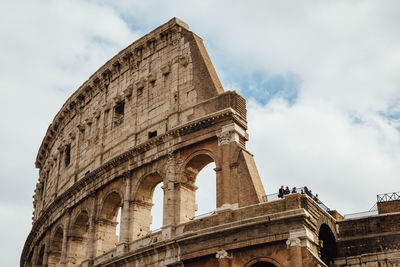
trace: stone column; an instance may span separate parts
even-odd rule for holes
[[[78,133],[74,132],[77,130],[73,130],[73,131],[69,133],[71,149],[71,154],[75,153],[73,154],[75,155],[69,155],[71,156],[70,163],[73,166],[74,170],[74,184],[77,180],[77,172],[79,164],[79,151],[80,149],[79,144],[79,140],[80,136],[79,135],[80,131],[78,129]],[[75,145],[73,145],[73,142],[75,142]]]
[[[37,258],[39,251],[38,252],[39,248],[36,244],[33,249],[33,255],[31,261],[32,261],[31,264],[32,262],[31,266],[35,266],[36,267]]]
[[[219,207],[223,207],[232,204],[231,202],[231,198],[230,193],[231,189],[230,164],[230,145],[231,133],[227,132],[223,133],[219,136],[219,144],[220,148],[219,148],[221,156],[221,186],[219,189],[221,193],[220,200],[221,198],[221,204],[223,204]]]
[[[69,234],[70,216],[70,212],[68,211],[66,215],[66,219],[64,224],[62,246],[60,264],[60,266],[66,266],[67,262],[68,252],[68,242]]]
[[[62,160],[63,159],[62,155],[63,155],[62,147],[60,147],[58,148],[59,152],[58,155],[57,165],[57,170],[55,186],[54,197],[55,198],[57,197],[58,187],[59,181],[61,174],[60,172]]]
[[[301,242],[299,238],[289,238],[286,243],[289,250],[289,254],[291,265],[293,267],[301,267],[303,266],[302,262],[301,247]]]
[[[81,148],[81,144],[84,134],[85,127],[81,124],[80,124],[78,125],[77,126],[78,130],[75,140],[76,138],[76,153],[74,165],[74,181],[75,183],[78,179],[79,170],[80,164],[79,166],[80,160]]]
[[[173,233],[173,225],[176,225],[179,221],[180,215],[179,190],[177,182],[176,175],[177,162],[176,157],[177,155],[173,153],[169,153],[167,157],[166,166],[166,170],[162,188],[164,193],[163,204],[163,216],[162,235],[163,239],[168,239],[172,237]]]
[[[121,220],[120,231],[119,242],[117,246],[117,251],[122,253],[126,251],[127,251],[129,242],[130,242],[130,214],[131,192],[131,178],[132,177],[129,176],[125,177],[125,197],[123,201],[121,213]]]
[[[44,180],[43,181],[42,196],[40,203],[39,212],[42,212],[45,206],[46,191],[47,181],[47,176],[45,171],[41,171],[40,175],[40,179]]]
[[[216,258],[217,258],[219,263],[219,267],[229,267],[231,266],[231,262],[232,256],[228,254],[229,253],[225,250],[221,250],[216,253]]]
[[[94,259],[95,258],[96,248],[96,241],[95,237],[96,233],[96,226],[97,206],[97,197],[95,194],[91,195],[91,209],[89,221],[88,237],[86,261],[90,261]]]
[[[232,123],[223,127],[221,132],[218,136],[218,147],[219,145],[218,153],[218,157],[220,160],[220,169],[216,169],[217,175],[217,210],[229,209],[238,208],[238,199],[237,184],[235,175],[237,174],[236,170],[237,166],[232,160],[231,155],[236,144],[235,143],[239,144],[240,137],[245,135],[244,129],[234,123]]]
[[[290,231],[288,240],[286,242],[287,247],[289,250],[289,254],[291,265],[291,266],[296,267],[302,267],[303,265],[302,254],[302,248],[310,248],[312,242],[313,243],[315,239],[315,237],[312,231],[308,230],[308,228],[302,228],[304,229],[299,229],[291,231]]]
[[[43,267],[47,267],[48,265],[48,255],[50,251],[49,249],[50,247],[50,236],[47,236],[45,242],[45,248],[43,258]]]
[[[103,116],[102,117],[102,121],[100,122],[101,126],[99,130],[100,132],[99,141],[101,142],[100,144],[99,159],[99,163],[100,165],[103,164],[103,157],[105,142],[106,135],[109,125],[107,125],[110,115],[111,104],[107,102],[107,97],[105,93],[104,96],[104,103],[102,107]]]

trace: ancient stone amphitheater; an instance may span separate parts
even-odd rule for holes
[[[36,161],[39,177],[34,196],[33,226],[22,252],[20,266],[247,266],[400,266],[400,207],[398,198],[378,203],[379,213],[345,220],[338,212],[328,209],[310,195],[297,193],[290,194],[281,199],[267,199],[252,155],[246,150],[247,130],[245,99],[235,92],[225,92],[212,65],[201,39],[187,28],[186,23],[174,18],[133,43],[102,66],[67,100],[50,125],[40,147]],[[215,162],[216,192],[216,210],[207,216],[196,218],[196,175],[210,162]],[[153,190],[161,182],[164,196],[162,229],[150,232]],[[119,210],[121,214],[120,224],[117,220]],[[115,234],[119,226],[119,237]]]

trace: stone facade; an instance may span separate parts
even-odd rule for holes
[[[280,200],[268,202],[252,155],[246,150],[247,128],[245,99],[235,92],[225,92],[212,65],[201,39],[189,30],[185,23],[175,18],[133,43],[105,64],[68,99],[51,123],[40,147],[36,161],[39,177],[34,196],[33,227],[26,241],[21,257],[21,266],[298,266],[399,266],[399,227],[398,203],[393,204],[386,214],[354,221],[345,220],[338,212],[327,212],[307,195],[291,194]],[[215,162],[216,212],[202,218],[196,218],[196,176],[202,168],[211,162]],[[150,232],[153,189],[161,182],[164,194],[163,225],[160,231]],[[367,265],[355,259],[364,253],[371,255]],[[118,212],[121,216],[119,237],[116,233]],[[361,250],[356,249],[361,244],[367,248]],[[367,243],[364,238],[367,234],[371,237]]]

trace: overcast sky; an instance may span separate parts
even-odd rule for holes
[[[297,186],[306,185],[319,195],[321,200],[332,209],[336,209],[343,214],[367,210],[375,203],[377,193],[400,191],[400,34],[400,1],[388,1],[233,1],[176,1],[75,1],[71,0],[37,1],[0,0],[0,177],[2,184],[0,188],[0,236],[1,266],[17,266],[22,248],[31,226],[32,196],[39,172],[34,168],[36,154],[49,124],[68,97],[104,63],[136,39],[176,16],[188,23],[191,30],[202,37],[225,90],[238,90],[247,100],[249,132],[248,150],[253,153],[267,193],[274,193],[280,185]],[[199,178],[199,190],[213,192],[205,178]],[[210,209],[208,201],[199,201],[201,212]]]

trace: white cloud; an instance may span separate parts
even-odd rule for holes
[[[0,240],[0,248],[4,253],[2,260],[3,266],[17,266],[24,242],[30,230],[33,192],[38,175],[34,165],[37,151],[48,126],[60,107],[77,88],[107,60],[141,35],[131,31],[128,26],[113,9],[98,4],[81,1],[10,1],[0,4],[0,118],[2,126],[0,132],[0,177],[3,185],[0,189],[0,206],[4,220],[0,228],[11,229],[12,237],[8,237],[5,230]]]
[[[306,185],[315,192],[319,193],[320,199],[333,209],[337,209],[343,213],[368,210],[374,203],[376,193],[390,192],[398,190],[398,176],[400,169],[398,163],[400,159],[400,136],[398,132],[380,117],[371,118],[366,122],[361,124],[353,122],[347,114],[325,106],[316,106],[297,104],[290,108],[284,100],[275,100],[263,107],[254,102],[249,105],[249,116],[250,137],[249,148],[254,154],[264,185],[268,192],[276,192],[280,185],[299,186]]]
[[[226,89],[236,88],[245,93],[245,88],[240,88],[237,73],[264,73],[265,77],[293,73],[301,80],[297,102],[290,106],[282,99],[274,99],[265,106],[249,102],[249,149],[254,155],[267,192],[274,192],[281,184],[297,186],[306,184],[330,206],[344,213],[368,209],[373,203],[376,194],[391,191],[398,191],[400,186],[398,160],[400,156],[400,143],[397,118],[385,118],[382,114],[399,115],[400,67],[400,38],[397,33],[400,22],[399,1],[304,1],[300,2],[288,1],[191,1],[173,0],[162,2],[153,0],[145,1],[44,1],[8,1],[0,4],[0,119],[2,126],[0,133],[0,177],[6,186],[0,189],[0,203],[8,212],[15,204],[22,210],[31,209],[32,196],[37,173],[33,166],[37,150],[48,125],[65,100],[98,68],[119,51],[140,36],[176,16],[186,21],[192,30],[202,37]],[[17,232],[16,243],[25,239],[28,230]],[[0,248],[11,247],[1,238]],[[253,88],[259,93],[269,88]],[[19,259],[8,260],[15,266]],[[200,187],[206,187],[207,183],[198,182]],[[16,226],[17,221],[7,221]],[[10,223],[1,228],[11,228]],[[24,221],[21,214],[18,221]]]

